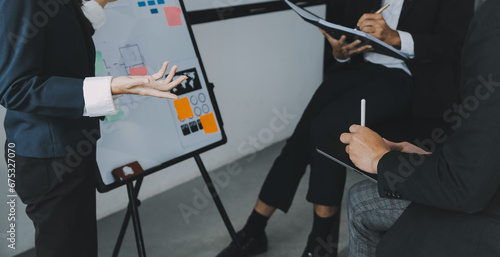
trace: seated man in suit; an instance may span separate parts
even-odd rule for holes
[[[369,128],[353,125],[348,133],[342,134],[341,141],[349,145],[345,148],[355,165],[368,172],[378,174],[378,183],[362,182],[352,187],[349,195],[350,256],[417,257],[437,256],[441,257],[500,256],[500,157],[500,123],[498,119],[500,112],[500,49],[500,20],[498,16],[500,1],[488,0],[478,11],[470,26],[462,57],[462,74],[460,86],[461,103],[444,113],[446,119],[453,124],[454,133],[450,135],[438,134],[436,140],[446,140],[442,149],[431,154],[408,143],[397,144],[384,140]]]
[[[370,105],[367,125],[373,125],[412,114],[412,97],[426,96],[426,106],[416,108],[420,116],[444,110],[456,100],[460,53],[469,21],[473,13],[473,0],[379,0],[375,1],[363,0],[352,0],[347,3],[345,25],[352,28],[359,26],[361,30],[376,37],[409,55],[411,60],[406,63],[401,60],[370,52],[370,46],[358,47],[359,42],[345,42],[344,37],[337,40],[325,34],[332,46],[334,57],[345,66],[334,72],[320,85],[303,114],[293,134],[287,142],[279,157],[275,161],[265,181],[254,209],[243,229],[238,232],[238,238],[248,256],[267,251],[267,240],[264,230],[269,218],[277,208],[287,213],[290,207],[298,185],[309,164],[311,169],[307,200],[314,204],[314,223],[302,256],[336,256],[337,249],[324,249],[323,244],[336,245],[337,229],[328,237],[339,216],[338,211],[344,191],[345,175],[345,168],[339,165],[334,165],[326,158],[316,152],[315,147],[323,142],[339,135],[357,121],[359,110],[359,100],[365,98]],[[219,257],[237,256],[236,244],[232,243],[217,256]],[[370,14],[387,3],[392,5],[382,14]]]

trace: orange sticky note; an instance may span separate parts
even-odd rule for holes
[[[176,7],[164,7],[164,10],[166,17],[168,25],[169,26],[181,26],[182,24],[181,13],[182,13],[180,8]]]
[[[219,131],[214,114],[213,113],[210,113],[200,116],[200,120],[202,124],[203,130],[204,130],[206,134],[218,132]]]
[[[174,101],[174,106],[175,106],[178,117],[181,121],[194,116],[194,114],[190,105],[189,101],[187,97],[185,97]]]
[[[129,72],[130,76],[147,76],[148,74],[148,68],[144,66],[140,66],[142,67],[137,67],[129,68]]]

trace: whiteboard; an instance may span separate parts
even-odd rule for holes
[[[97,160],[100,171],[98,182],[98,188],[100,192],[108,191],[124,183],[115,179],[111,173],[113,169],[137,161],[146,171],[145,175],[195,155],[226,142],[226,137],[222,127],[222,123],[212,90],[208,86],[207,80],[190,26],[186,22],[184,8],[179,0],[121,0],[116,2],[110,2],[105,9],[108,21],[94,36],[96,48],[96,76],[122,76],[152,74],[156,72],[166,60],[179,66],[176,76],[187,75],[189,79],[171,91],[179,96],[182,108],[176,107],[173,100],[139,96],[123,95],[119,97],[120,109],[118,115],[108,116],[101,123],[101,138],[97,144]],[[190,110],[191,114],[181,119],[182,114],[179,110]],[[207,121],[207,117],[215,117],[215,121],[210,125]]]

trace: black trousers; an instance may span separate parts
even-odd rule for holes
[[[37,257],[97,257],[96,193],[96,181],[95,176],[97,169],[94,149],[90,155],[67,159],[63,158],[31,158],[17,155],[15,159],[16,165],[16,191],[22,202],[27,205],[26,213],[33,222],[36,230],[35,243]]]
[[[366,124],[368,126],[411,114],[411,106],[413,82],[411,76],[399,69],[389,69],[382,66],[363,62],[349,66],[330,75],[318,88],[305,110],[297,126],[270,170],[259,195],[259,199],[269,205],[288,212],[299,183],[305,172],[307,165],[311,167],[309,186],[307,200],[312,203],[328,206],[339,206],[343,195],[346,174],[345,168],[319,154],[315,147],[332,138],[337,138],[353,124],[360,124],[360,99],[367,99]]]

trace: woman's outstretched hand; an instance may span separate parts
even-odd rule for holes
[[[188,77],[184,76],[181,76],[174,81],[172,81],[178,67],[176,65],[172,67],[168,76],[164,80],[163,78],[168,66],[168,62],[165,62],[160,70],[155,75],[141,76],[125,76],[113,78],[111,82],[111,91],[113,95],[125,94],[129,94],[147,96],[151,96],[161,98],[178,99],[177,95],[167,92],[169,91],[178,85]]]

